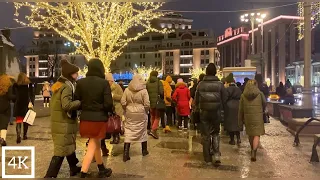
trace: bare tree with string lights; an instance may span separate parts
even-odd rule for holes
[[[129,42],[134,41],[147,33],[152,32],[167,33],[168,29],[163,29],[159,30],[152,27],[151,21],[166,14],[158,9],[164,4],[161,2],[14,2],[16,11],[15,16],[17,17],[16,21],[23,25],[38,28],[52,29],[65,38],[77,46],[76,52],[85,56],[88,60],[92,58],[101,58],[107,71],[109,69],[111,62],[121,55],[123,49]],[[23,18],[19,18],[19,11],[25,7],[31,9],[31,14]]]

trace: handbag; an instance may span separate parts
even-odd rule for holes
[[[160,111],[164,111],[166,109],[166,105],[165,104],[164,99],[161,98],[160,94],[158,94],[157,102],[156,103],[156,109]],[[157,84],[158,86],[158,93],[160,92],[159,89],[160,91],[159,86],[159,80]]]
[[[30,109],[30,111],[29,109],[26,115],[23,120],[23,122],[24,122],[30,125],[33,125],[34,121],[36,117],[36,112]]]
[[[121,122],[122,124],[121,120],[120,116],[119,116],[114,113],[112,114],[108,117],[107,126],[107,133],[110,134],[114,134],[121,133]]]

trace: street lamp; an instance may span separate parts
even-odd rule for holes
[[[255,54],[255,45],[254,41],[255,39],[254,32],[255,24],[256,22],[260,24],[261,24],[261,48],[260,52],[261,58],[261,73],[263,77],[265,76],[264,67],[264,59],[263,55],[264,47],[264,30],[263,25],[264,19],[265,19],[267,15],[265,13],[261,13],[257,12],[259,13],[250,13],[250,17],[249,14],[245,14],[240,17],[241,21],[244,22],[249,22],[250,20],[251,26],[252,36],[251,34],[252,41],[251,45],[252,51],[251,49],[251,54]]]

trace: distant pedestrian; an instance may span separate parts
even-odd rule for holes
[[[129,153],[131,143],[137,142],[141,143],[142,147],[142,155],[145,156],[149,154],[147,146],[147,138],[148,140],[147,129],[148,117],[147,112],[149,111],[150,105],[149,97],[148,93],[146,89],[146,83],[141,75],[134,75],[133,78],[121,99],[121,104],[125,110],[125,114],[126,122],[124,127],[125,129],[125,139],[124,148],[123,161],[125,162],[131,159]]]
[[[42,94],[44,99],[43,106],[45,107],[49,107],[50,100],[51,96],[51,92],[50,83],[46,81],[45,80],[42,90]]]
[[[15,103],[12,99],[10,102],[10,111],[11,109],[10,118],[10,125],[13,125],[15,120],[14,113],[14,105]],[[10,80],[11,80],[11,84],[14,85],[16,82],[14,77],[13,76],[9,76]],[[11,92],[12,90],[12,92],[14,96],[14,91],[12,88]]]
[[[200,128],[202,137],[203,153],[204,159],[207,164],[210,165],[212,164],[212,157],[213,155],[216,164],[221,164],[220,155],[221,157],[220,148],[220,133],[221,111],[223,110],[227,97],[227,95],[223,84],[216,75],[217,72],[216,67],[212,62],[206,67],[206,74],[203,80],[198,85],[195,98],[195,103],[196,107],[200,110]]]
[[[33,106],[32,102],[33,102],[32,98],[34,97],[33,93],[34,93],[32,84],[31,83],[29,79],[25,73],[19,73],[17,82],[13,87],[16,98],[14,110],[14,115],[16,118],[16,128],[17,138],[16,140],[17,144],[21,143],[21,133],[22,123],[23,125],[23,140],[27,140],[27,134],[29,125],[25,122],[23,122],[24,118],[28,111],[31,105]]]
[[[241,142],[240,135],[240,130],[241,130],[238,125],[238,117],[239,103],[242,92],[240,88],[234,83],[233,75],[232,73],[226,78],[227,86],[226,90],[228,98],[227,97],[226,106],[224,116],[224,126],[227,131],[228,131],[230,138],[229,144],[234,145],[236,144],[234,138],[235,135],[237,138],[237,142],[238,146]]]
[[[178,123],[179,129],[180,131],[184,130],[187,131],[188,129],[188,124],[189,120],[188,116],[190,115],[190,106],[189,102],[191,98],[190,93],[190,91],[187,86],[185,82],[184,83],[182,79],[179,79],[176,85],[176,88],[173,95],[172,96],[173,101],[175,101],[177,105],[176,109],[179,115]],[[182,121],[184,122],[184,126],[182,126]]]
[[[244,90],[246,85],[249,80],[249,78],[247,76],[245,79],[244,77],[244,82],[240,89],[241,89],[243,93]]]
[[[265,134],[264,123],[263,119],[264,111],[264,110],[266,106],[266,100],[263,93],[259,90],[257,82],[254,80],[249,80],[246,86],[244,93],[241,95],[239,111],[239,123],[240,127],[242,127],[244,123],[246,131],[246,132],[249,137],[249,140],[251,148],[251,161],[256,161],[256,155],[258,147],[260,143],[260,136]]]
[[[15,97],[13,93],[12,86],[13,85],[8,75],[0,75],[0,144],[1,146],[5,146],[7,145],[6,140],[8,124],[9,124],[10,118],[12,112],[10,106],[10,102],[15,100]]]
[[[286,94],[286,90],[282,82],[281,81],[279,85],[276,89],[276,93],[279,97],[280,102],[282,100],[283,100]]]
[[[64,159],[66,157],[69,165],[70,171],[70,176],[74,176],[80,173],[81,167],[76,166],[79,161],[76,156],[75,149],[76,151],[76,140],[78,125],[77,115],[77,111],[82,103],[78,100],[75,100],[74,94],[76,85],[75,82],[78,76],[79,69],[76,65],[71,64],[66,60],[61,60],[61,65],[62,73],[55,84],[52,87],[53,94],[51,102],[51,132],[53,141],[54,149],[54,156],[53,156],[46,174],[44,178],[57,178],[60,169]]]
[[[290,105],[294,105],[295,103],[295,99],[294,97],[292,88],[288,88],[286,91],[286,93],[284,97],[283,96],[284,104]]]
[[[263,78],[261,74],[256,74],[255,77],[255,79],[257,83],[259,90],[263,93],[265,98],[267,99],[269,96],[270,95],[269,88],[265,82],[264,84]]]
[[[173,91],[170,84],[171,84],[173,80],[172,80],[171,76],[168,75],[165,80],[166,81],[160,81],[163,83],[164,93],[164,100],[166,105],[166,109],[165,111],[167,119],[166,119],[164,131],[165,133],[170,132],[171,132],[171,128],[170,128],[173,124],[173,117],[172,100],[172,93]]]

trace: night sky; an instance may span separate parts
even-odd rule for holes
[[[231,11],[247,9],[252,9],[263,8],[288,4],[293,3],[291,2],[271,3],[251,2],[247,0],[173,0],[167,3],[161,8],[168,10],[175,10],[188,11],[186,10],[199,11],[203,10],[210,11],[224,11],[226,10]],[[185,17],[190,18],[194,20],[193,25],[193,29],[203,29],[208,28],[213,29],[216,35],[221,35],[225,29],[231,26],[236,27],[241,24],[239,17],[245,12],[230,12],[228,13],[181,13]],[[14,9],[12,3],[3,3],[1,0],[0,5],[0,29],[7,27],[11,28],[16,27],[22,27],[13,20]],[[18,49],[23,46],[27,46],[31,43],[32,37],[32,29],[18,29],[12,31],[12,39],[16,45],[17,45]],[[279,15],[296,15],[297,6],[290,6],[286,7],[266,10],[260,11],[268,14],[267,19],[269,19]]]

